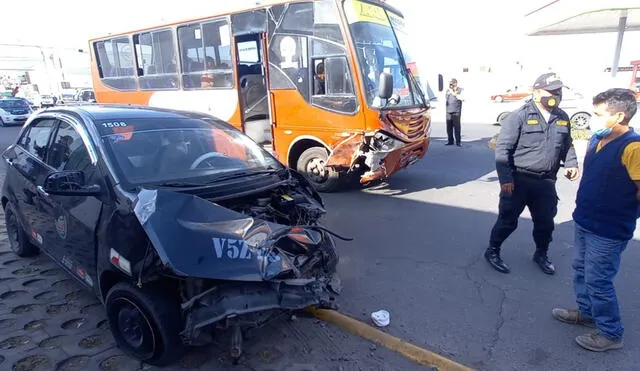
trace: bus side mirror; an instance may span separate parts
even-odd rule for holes
[[[438,74],[438,88],[439,92],[442,92],[444,88],[444,81],[443,76],[442,74]]]
[[[388,100],[392,96],[393,92],[393,76],[386,72],[382,72],[380,75],[378,91],[378,96],[382,99]]]

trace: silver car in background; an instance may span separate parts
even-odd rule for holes
[[[591,116],[592,106],[591,100],[585,98],[582,94],[564,86],[562,99],[559,108],[563,109],[568,114],[573,128],[580,129],[588,129]],[[531,95],[516,101],[500,103],[495,105],[499,107],[496,117],[496,124],[500,125],[502,121],[506,118],[508,114],[522,106],[528,101],[532,99]]]

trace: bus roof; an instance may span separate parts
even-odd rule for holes
[[[146,21],[147,25],[141,28],[125,30],[105,35],[96,36],[89,39],[89,43],[106,38],[110,38],[148,31],[156,29],[209,19],[209,18],[225,16],[237,13],[265,8],[274,5],[307,1],[309,0],[236,0],[223,2],[223,1],[207,1],[197,8],[181,9],[171,9],[171,20],[153,21]],[[391,6],[383,0],[358,0],[381,6],[394,13],[403,16],[399,10]]]
[[[232,14],[246,11],[255,10],[278,4],[287,3],[298,2],[303,0],[236,0],[223,2],[218,0],[205,2],[196,8],[192,8],[186,9],[177,7],[171,10],[171,18],[167,21],[164,17],[162,21],[145,21],[147,25],[141,28],[130,30],[124,30],[106,35],[96,36],[90,39],[89,43],[96,40],[152,30],[165,27],[169,27],[187,22],[195,22],[214,17],[226,16]]]

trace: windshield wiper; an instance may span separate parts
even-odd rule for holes
[[[206,185],[205,183],[185,182],[181,182],[177,181],[175,182],[171,182],[155,183],[151,185],[156,186],[163,187],[176,188],[186,188],[197,187],[201,187]]]
[[[245,171],[235,172],[225,175],[221,175],[214,178],[207,184],[209,184],[221,181],[234,179],[246,177],[255,175],[276,174],[280,173],[284,169],[278,169],[270,167],[262,170],[251,170]]]

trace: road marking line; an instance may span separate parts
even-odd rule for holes
[[[351,332],[396,352],[424,366],[431,367],[435,367],[441,371],[470,371],[474,370],[454,361],[415,345],[379,330],[367,324],[333,310],[326,310],[310,308],[307,311],[319,319],[332,323]]]

